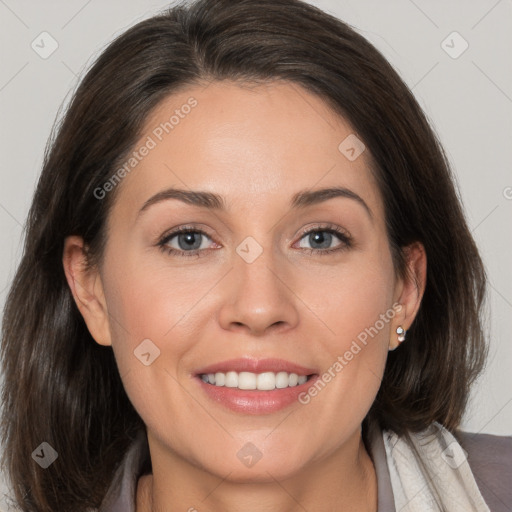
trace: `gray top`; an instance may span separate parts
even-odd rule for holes
[[[498,436],[487,434],[476,434],[458,431],[454,435],[468,455],[468,461],[482,496],[492,512],[512,512],[512,436]],[[100,507],[99,512],[136,512],[136,497],[137,481],[149,463],[149,451],[145,432],[141,432],[126,454]],[[381,431],[375,430],[368,436],[369,440],[368,452],[374,464],[376,472],[378,491],[378,512],[396,512],[384,444]]]

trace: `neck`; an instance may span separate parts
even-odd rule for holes
[[[305,510],[346,512],[356,510],[363,512],[377,512],[377,483],[375,469],[359,433],[353,439],[327,457],[321,457],[285,479],[278,480],[268,474],[266,478],[257,482],[240,482],[230,480],[229,474],[223,477],[206,471],[173,454],[167,456],[155,449],[156,445],[148,435],[154,474],[139,478],[137,493],[137,512],[169,512],[178,510],[192,512],[230,512],[240,510],[248,512],[301,512]]]

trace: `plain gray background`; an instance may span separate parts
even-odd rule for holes
[[[485,372],[474,387],[472,399],[462,426],[462,430],[507,435],[512,434],[512,201],[512,74],[510,53],[512,49],[512,0],[478,0],[424,1],[418,0],[316,0],[310,2],[351,24],[383,53],[411,88],[430,119],[444,146],[455,171],[470,227],[480,249],[489,274],[489,300],[490,320],[487,326],[491,345],[489,361]],[[134,23],[155,13],[170,3],[156,0],[67,0],[38,2],[34,0],[0,0],[1,67],[0,72],[1,152],[0,187],[0,305],[3,309],[8,287],[21,254],[22,229],[41,167],[44,148],[59,108],[67,101],[79,78],[109,41]],[[51,50],[51,44],[58,44],[57,50],[44,59],[30,46],[37,44],[40,52]]]

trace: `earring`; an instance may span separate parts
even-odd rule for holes
[[[398,326],[396,330],[398,342],[400,344],[404,341],[406,336],[406,332],[403,328],[402,326]]]

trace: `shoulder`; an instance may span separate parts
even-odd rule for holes
[[[512,436],[503,436],[487,434],[464,432],[459,430],[453,434],[466,453],[468,462],[481,493],[492,512],[509,512],[512,501]]]

